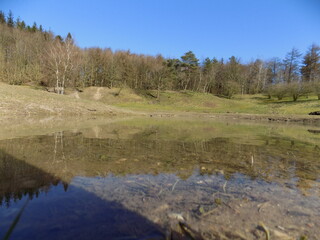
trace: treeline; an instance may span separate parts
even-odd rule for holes
[[[77,46],[70,33],[64,38],[49,31],[44,30],[42,26],[35,23],[30,27],[19,19],[15,20],[11,12],[6,16],[0,10],[0,81],[7,82],[11,84],[25,84],[30,82],[47,87],[54,87],[56,92],[63,94],[65,86],[75,88],[92,86],[115,87],[127,87],[140,90],[168,90],[188,90],[214,94],[231,98],[235,94],[244,94],[267,93],[270,97],[276,96],[280,99],[287,95],[291,95],[295,101],[302,95],[314,93],[320,97],[320,47],[314,44],[307,51],[303,56],[295,47],[283,59],[275,58],[265,61],[258,59],[245,64],[232,55],[228,60],[207,58],[201,63],[192,51],[187,52],[179,59],[167,59],[161,56],[150,56],[138,54],[134,54],[129,51],[113,51],[109,49],[94,48],[82,49]]]

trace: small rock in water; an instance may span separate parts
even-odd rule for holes
[[[285,231],[285,228],[281,226],[277,226],[277,228],[279,228],[281,230]]]
[[[275,230],[272,231],[274,237],[276,238],[274,239],[285,240],[294,240],[294,238],[285,233]]]
[[[314,225],[313,223],[307,223],[306,225],[311,228],[315,226]]]
[[[217,169],[214,171],[218,174],[224,175],[224,170]]]
[[[184,221],[184,219],[182,215],[183,214],[177,213],[170,213],[169,212],[168,217],[172,219],[176,219],[182,221]]]
[[[169,205],[168,204],[164,204],[155,209],[155,212],[160,212],[165,210],[169,208]]]

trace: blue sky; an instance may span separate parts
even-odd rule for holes
[[[130,50],[131,52],[152,55],[161,54],[165,57],[179,57],[191,49],[201,60],[207,57],[228,58],[233,55],[241,58],[244,63],[256,58],[268,59],[272,57],[283,57],[294,46],[304,53],[312,43],[320,44],[320,0],[89,0],[0,0],[0,9],[6,13],[11,9],[15,18],[19,16],[31,26],[34,21],[57,34],[64,36],[70,31],[79,47],[92,47],[111,48],[115,50]]]

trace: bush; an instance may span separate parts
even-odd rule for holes
[[[282,100],[284,96],[285,97],[287,93],[287,88],[286,84],[282,83],[277,83],[279,84],[271,85],[269,88],[269,94],[272,96],[274,96],[278,98],[278,100]]]
[[[230,99],[234,96],[233,95],[239,92],[240,87],[238,83],[233,81],[227,81],[224,86],[223,93],[224,96]]]
[[[310,85],[311,84],[306,83],[296,82],[291,82],[293,83],[287,84],[287,89],[288,93],[292,96],[293,100],[293,101],[297,101],[299,97],[304,96],[302,95],[306,95],[311,92],[312,92]]]
[[[320,81],[318,82],[316,82],[312,84],[312,88],[314,93],[318,96],[318,100],[320,100]]]
[[[269,85],[265,87],[263,91],[263,95],[264,93],[268,98],[269,99],[273,98],[272,97],[272,93],[274,93],[272,91],[273,85]]]

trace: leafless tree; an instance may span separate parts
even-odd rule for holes
[[[74,60],[77,50],[71,37],[67,37],[64,42],[58,38],[53,41],[47,53],[48,59],[49,69],[54,72],[55,78],[55,91],[59,94],[64,94],[66,84],[70,82],[70,77],[74,68]]]

